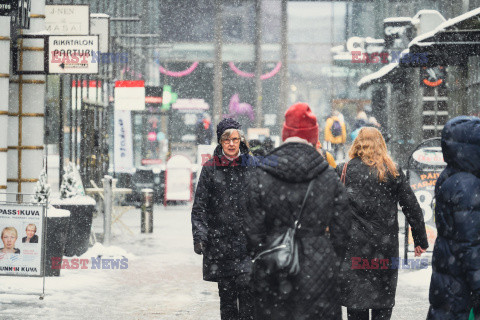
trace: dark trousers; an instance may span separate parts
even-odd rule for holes
[[[347,310],[348,320],[369,320],[369,311],[370,309],[356,309],[347,308]],[[372,320],[390,320],[392,312],[392,308],[387,308],[383,309],[372,309]]]
[[[249,282],[249,278],[247,274],[241,274],[237,276],[221,279],[218,283],[220,302],[220,311],[222,320],[249,320],[253,319],[254,309],[253,293]]]

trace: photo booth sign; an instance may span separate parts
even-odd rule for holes
[[[44,218],[45,214],[43,205],[4,204],[0,204],[0,230],[2,243],[0,243],[0,275],[21,276],[43,276],[43,271],[42,256],[44,243],[43,239],[44,235]]]

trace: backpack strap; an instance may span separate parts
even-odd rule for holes
[[[295,224],[294,229],[296,230],[298,226],[303,213],[306,201],[312,189],[313,185],[313,183],[315,179],[312,179],[309,184],[301,207],[300,212],[295,222]]]

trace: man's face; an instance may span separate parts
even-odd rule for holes
[[[29,237],[29,239],[33,237],[35,233],[35,227],[31,226],[28,226],[26,229],[26,234],[28,239]]]
[[[12,231],[7,231],[9,230],[5,231],[2,237],[2,240],[4,244],[4,248],[9,249],[13,249],[17,238],[14,232]]]
[[[236,156],[238,154],[240,145],[240,136],[238,132],[234,131],[230,136],[230,137],[224,140],[222,140],[222,145],[223,151],[227,156],[232,158]]]

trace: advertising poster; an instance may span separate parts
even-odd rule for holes
[[[431,249],[433,247],[437,234],[434,216],[435,204],[435,185],[438,178],[446,165],[443,158],[441,147],[427,147],[415,151],[412,156],[415,165],[409,171],[409,179],[412,190],[414,192],[423,213],[427,234],[428,241]],[[413,239],[409,228],[409,244],[413,245]]]
[[[114,123],[115,121],[114,130],[114,168],[115,172],[130,172],[134,168],[133,159],[133,142],[131,120],[131,111],[120,110],[120,111],[114,110]]]
[[[43,218],[44,214],[43,210],[43,206],[36,206],[16,204],[0,204],[0,230],[1,234],[0,253],[0,275],[35,276],[41,276],[42,256]]]

